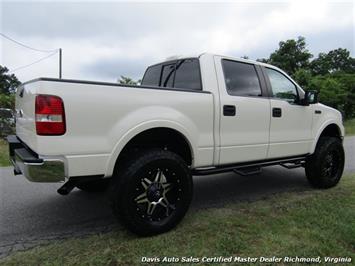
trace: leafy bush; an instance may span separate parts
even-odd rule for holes
[[[7,136],[7,135],[14,134],[15,130],[15,121],[13,113],[11,109],[8,109],[0,108],[0,138],[3,138]]]
[[[15,95],[13,94],[0,94],[0,108],[6,108],[14,110],[15,108]]]

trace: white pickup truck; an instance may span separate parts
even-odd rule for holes
[[[164,232],[174,227],[185,216],[192,198],[193,188],[192,175],[204,175],[232,171],[244,175],[258,174],[262,166],[279,165],[287,168],[304,167],[306,175],[311,185],[318,188],[328,188],[336,185],[342,176],[344,164],[344,152],[342,142],[344,134],[341,112],[318,103],[316,92],[310,91],[306,92],[282,70],[268,64],[206,53],[195,57],[177,57],[149,67],[145,73],[140,86],[132,86],[113,83],[47,78],[41,78],[24,83],[18,88],[16,98],[16,136],[9,136],[10,154],[15,174],[23,174],[28,179],[35,182],[65,182],[58,192],[66,195],[75,187],[90,192],[108,189],[109,198],[114,212],[128,229],[140,235],[151,235]]]

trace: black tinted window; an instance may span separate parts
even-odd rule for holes
[[[201,90],[201,83],[199,66],[198,59],[184,59],[186,60],[181,60],[177,62],[176,69],[174,85],[175,88],[180,88],[197,90]]]
[[[224,74],[226,86],[228,94],[238,96],[261,96],[261,89],[258,77],[254,65],[245,63],[228,60],[223,60],[222,63]]]
[[[198,59],[186,59],[167,63],[165,63],[149,67],[146,72],[144,76],[141,84],[148,86],[173,87],[179,89],[186,89],[201,90],[202,88],[200,74],[199,63]]]
[[[171,64],[163,65],[162,71],[162,75],[160,85],[162,87],[173,87],[174,75],[175,67],[175,63]]]
[[[157,66],[152,66],[147,69],[142,81],[141,85],[152,86],[159,86],[160,77],[161,73],[161,65],[155,65]]]

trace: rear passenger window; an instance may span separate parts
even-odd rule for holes
[[[239,62],[228,60],[222,60],[222,64],[225,80],[227,90],[228,94],[236,96],[262,96],[262,94],[259,79],[255,68],[253,64]]]
[[[176,69],[174,85],[174,88],[180,88],[197,90],[201,90],[201,80],[200,75],[199,64],[197,59],[184,59],[186,60],[181,60],[177,62]]]
[[[146,71],[141,84],[143,85],[150,86],[159,86],[161,71],[161,65],[156,65],[148,68]]]

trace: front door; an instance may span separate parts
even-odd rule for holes
[[[264,71],[271,96],[270,101],[271,106],[270,143],[267,158],[278,158],[290,156],[307,154],[309,152],[311,143],[312,107],[298,104],[301,92],[293,82],[284,74],[276,69],[265,67]]]

